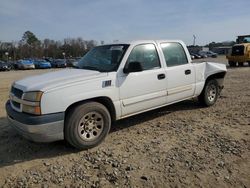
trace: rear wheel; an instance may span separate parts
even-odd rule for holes
[[[228,63],[230,67],[236,67],[236,62],[230,61]]]
[[[218,83],[215,79],[207,81],[204,88],[202,92],[198,98],[200,103],[203,105],[209,107],[207,106],[212,106],[217,100],[219,94],[219,90]]]
[[[111,119],[110,114],[106,107],[100,103],[94,102],[88,102],[80,105],[76,107],[69,112],[66,117],[65,127],[64,131],[65,139],[73,146],[79,149],[86,149],[94,147],[101,143],[105,138],[109,132],[111,125]]]

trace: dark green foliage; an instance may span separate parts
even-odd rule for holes
[[[61,41],[57,41],[49,39],[44,39],[43,41],[38,39],[35,34],[30,31],[26,31],[23,35],[21,40],[18,42],[13,41],[13,42],[0,42],[0,59],[7,61],[7,56],[4,54],[7,52],[9,53],[8,58],[9,56],[10,60],[14,60],[26,58],[41,58],[46,57],[59,58],[63,58],[63,51],[66,58],[82,57],[87,51],[97,45],[97,41],[91,40],[87,41],[82,39],[81,37],[75,38],[68,38]]]
[[[32,45],[40,45],[40,43],[41,43],[35,35],[30,31],[26,31],[23,35],[21,42],[25,44]]]

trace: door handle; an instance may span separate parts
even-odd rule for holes
[[[187,70],[185,70],[185,75],[191,74],[191,70],[189,69]]]
[[[165,79],[165,74],[158,74],[157,78],[159,79],[157,80]]]

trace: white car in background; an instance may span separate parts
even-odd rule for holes
[[[218,54],[211,51],[201,51],[200,50],[199,55],[206,57],[210,57],[215,58],[219,55]]]

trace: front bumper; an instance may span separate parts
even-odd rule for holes
[[[64,139],[64,131],[63,133],[64,125],[64,114],[63,112],[59,113],[38,116],[25,114],[25,113],[18,112],[12,109],[9,100],[6,104],[6,110],[8,118],[9,121],[11,126],[21,135],[29,140],[31,140],[37,142],[50,142]]]

